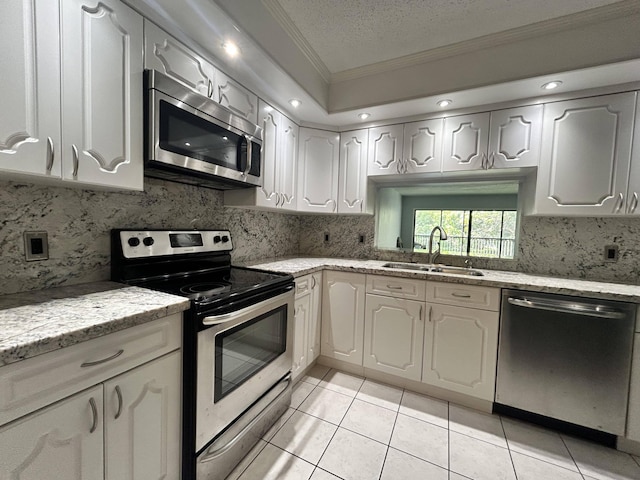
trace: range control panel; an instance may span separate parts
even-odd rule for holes
[[[171,255],[190,253],[217,252],[224,252],[233,250],[230,232],[226,230],[172,230],[166,231],[151,230],[147,231],[119,231],[123,254],[125,258],[136,258]]]

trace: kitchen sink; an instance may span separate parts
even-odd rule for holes
[[[473,276],[485,276],[481,271],[467,268],[442,265],[407,263],[392,262],[382,265],[384,268],[401,269],[429,272]]]

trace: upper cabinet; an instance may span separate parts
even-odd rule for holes
[[[450,117],[444,120],[443,172],[500,168],[535,167],[539,163],[543,105],[528,106],[490,112]]]
[[[371,213],[372,205],[367,205],[367,170],[368,130],[364,129],[340,133],[340,147],[338,205],[337,213],[356,214]]]
[[[635,215],[640,214],[640,210],[638,207],[640,192],[640,100],[636,100],[635,128],[633,136],[632,156],[629,174],[629,182],[627,188],[625,214]]]
[[[443,126],[443,118],[423,121],[404,124],[403,161],[402,173],[425,173],[438,172],[441,170],[442,148]]]
[[[393,175],[403,173],[403,164],[402,160],[403,146],[403,125],[390,125],[386,126],[370,128],[368,136],[368,176],[383,175]]]
[[[297,155],[299,127],[284,115],[260,100],[259,108],[261,116],[260,125],[263,129],[262,160],[262,185],[256,188],[229,190],[224,191],[225,206],[235,206],[256,207],[266,209],[273,209],[296,210],[296,191]]]
[[[214,96],[213,98],[223,106],[227,108],[237,115],[246,119],[255,124],[258,122],[258,97],[249,91],[220,71],[216,71],[216,82]]]
[[[215,69],[213,65],[205,60],[199,55],[149,21],[144,21],[145,49],[145,68],[159,71],[197,92],[210,98],[215,94]]]
[[[63,178],[87,185],[97,185],[128,189],[142,190],[143,174],[142,132],[143,96],[142,72],[143,58],[142,17],[117,0],[63,0],[62,5],[62,63],[63,67],[62,112],[63,129],[62,134]]]
[[[298,211],[305,212],[332,213],[337,211],[339,156],[340,138],[339,133],[307,128],[300,128],[300,135],[298,153],[299,172],[298,179]]]
[[[637,193],[637,180],[630,178],[632,133],[636,100],[636,92],[618,94],[545,104],[543,134],[541,150],[542,159],[538,170],[534,202],[528,213],[554,215],[617,215],[633,211],[636,202],[633,193]],[[632,189],[629,196],[628,187]]]

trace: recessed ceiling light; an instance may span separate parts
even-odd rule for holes
[[[365,120],[369,118],[370,116],[370,114],[368,113],[361,113],[358,116],[361,120]]]
[[[444,99],[439,101],[438,100],[437,105],[440,107],[445,107],[451,104],[452,102],[453,101],[448,99]]]
[[[192,145],[188,142],[185,142],[185,146],[190,146]]]
[[[302,102],[299,100],[294,98],[294,99],[289,100],[289,102],[294,108],[298,108],[301,104]]]
[[[234,43],[230,41],[228,41],[223,43],[222,47],[231,58],[235,57],[239,55],[240,51],[239,47]]]
[[[543,84],[541,88],[546,90],[550,90],[554,89],[558,87],[562,84],[562,81],[551,81],[544,84]]]
[[[222,139],[226,141],[228,140],[228,137],[227,136],[223,136]]]

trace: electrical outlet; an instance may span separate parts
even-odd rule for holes
[[[32,232],[24,232],[25,256],[26,261],[46,260],[49,258],[48,251],[48,239],[47,232],[43,231],[36,231]]]
[[[604,248],[604,262],[617,262],[619,258],[619,249],[618,245],[606,245]]]
[[[324,242],[327,243],[330,241],[330,236],[329,232],[324,232]]]
[[[359,234],[358,237],[358,241],[360,244],[364,244],[365,242],[365,235],[363,234]]]

